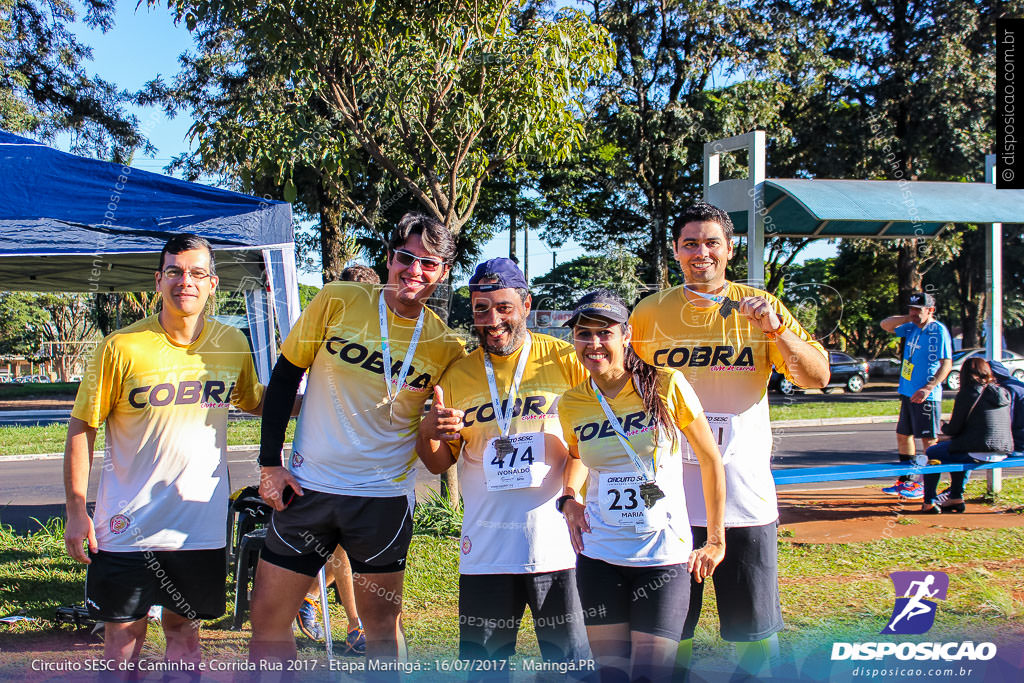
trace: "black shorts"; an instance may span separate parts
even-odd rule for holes
[[[591,658],[574,570],[569,569],[560,571],[522,574],[507,574],[459,575],[459,613],[460,639],[459,658],[472,660],[505,659],[515,654],[516,638],[526,605],[530,606],[540,651],[545,661],[581,661]]]
[[[226,565],[225,548],[204,550],[114,552],[100,550],[96,553],[89,553],[92,563],[87,566],[86,583],[86,603],[90,616],[95,619],[110,622],[130,622],[145,618],[151,606],[158,605],[188,619],[216,619],[225,613]]]
[[[777,521],[764,526],[730,527],[725,530],[726,550],[725,556],[712,575],[720,623],[720,632],[723,640],[735,642],[754,642],[768,637],[783,628],[778,583],[778,544]],[[701,612],[704,584],[692,581],[689,609],[683,631],[683,639],[692,638]],[[700,549],[707,541],[707,527],[692,527],[694,547]]]
[[[347,552],[353,573],[390,573],[404,570],[413,527],[413,510],[406,496],[380,498],[326,493],[304,488],[304,496],[296,496],[285,510],[273,512],[261,558],[274,565],[313,577],[323,567],[336,546],[340,546]]]
[[[585,622],[587,626],[627,623],[631,631],[646,633],[679,641],[689,599],[690,580],[686,564],[677,564],[643,567],[616,565],[579,554],[577,560],[577,579]]]
[[[901,405],[896,430],[897,434],[926,439],[934,439],[938,437],[941,415],[941,401],[926,400],[921,403],[912,403],[909,397],[900,395]]]

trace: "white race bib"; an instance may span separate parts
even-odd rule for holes
[[[640,473],[612,472],[600,472],[598,491],[601,516],[607,524],[620,527],[633,526],[640,533],[663,529],[668,523],[667,511],[669,506],[664,498],[656,503],[652,509],[647,508],[640,494],[640,487],[644,480]]]
[[[545,462],[545,450],[544,433],[532,432],[509,435],[515,450],[512,454],[499,459],[494,447],[495,437],[488,441],[483,454],[483,464],[488,491],[494,491],[538,487],[552,467]]]
[[[735,431],[734,427],[737,415],[729,413],[721,413],[705,412],[705,416],[709,424],[715,442],[718,447],[723,459],[723,464],[732,458],[727,456]],[[684,450],[684,462],[691,464],[699,464],[691,446],[687,441]]]

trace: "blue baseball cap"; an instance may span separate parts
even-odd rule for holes
[[[507,288],[522,289],[530,289],[523,273],[515,262],[508,258],[498,257],[479,264],[469,280],[469,288],[471,292],[489,292]],[[481,283],[481,280],[492,280],[494,281]]]

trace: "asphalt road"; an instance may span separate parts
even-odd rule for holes
[[[894,425],[889,423],[775,429],[773,466],[779,468],[886,462],[894,460],[895,446]],[[14,526],[18,531],[36,527],[32,517],[43,520],[64,514],[64,496],[62,480],[62,459],[56,458],[19,461],[0,457],[0,522]],[[255,453],[251,451],[232,451],[227,455],[232,489],[256,483]],[[837,488],[863,485],[865,481],[850,481],[797,486],[797,488]],[[437,478],[421,470],[419,478],[421,491],[436,485]],[[102,460],[94,461],[89,498],[93,500]]]
[[[798,404],[812,402],[825,402],[850,403],[885,400],[898,400],[898,395],[893,384],[866,385],[864,391],[857,393],[849,393],[842,389],[826,395],[820,391],[798,392],[789,397],[776,392],[769,393],[769,400],[772,405]],[[0,410],[0,426],[22,426],[43,425],[68,422],[71,408],[65,409],[29,410]],[[232,414],[231,419],[238,419],[249,416]]]
[[[8,410],[0,411],[0,426],[43,426],[55,423],[66,423],[70,416],[70,409],[62,410]]]

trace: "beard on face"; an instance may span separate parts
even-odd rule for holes
[[[506,321],[497,326],[473,327],[473,331],[486,351],[491,354],[503,356],[509,355],[519,348],[525,338],[527,330],[525,319]],[[492,345],[487,338],[487,332],[497,329],[509,332],[509,342],[499,347]]]

